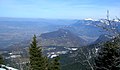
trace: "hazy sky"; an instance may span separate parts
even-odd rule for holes
[[[78,19],[89,18],[89,17],[98,19],[99,18],[105,18],[106,14],[107,9],[108,10],[110,11],[110,15],[113,19],[116,16],[120,17],[120,0],[0,0],[0,17],[16,17],[33,18],[53,18],[70,19]]]

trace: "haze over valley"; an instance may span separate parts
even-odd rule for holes
[[[0,55],[0,70],[120,70],[120,0],[0,0]]]

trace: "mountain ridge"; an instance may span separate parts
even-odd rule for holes
[[[44,46],[47,45],[45,46],[50,45],[57,46],[55,45],[60,46],[73,47],[78,47],[85,46],[87,44],[85,40],[77,36],[68,30],[63,29],[59,29],[59,30],[53,32],[45,33],[40,35],[39,40],[41,40],[42,43],[40,43]]]

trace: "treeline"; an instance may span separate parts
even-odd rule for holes
[[[101,47],[99,52],[98,53],[98,54],[95,58],[95,63],[94,70],[120,70],[120,39],[119,38],[115,38],[114,40],[107,42]]]
[[[34,35],[32,43],[30,44],[31,46],[29,48],[29,57],[30,61],[29,66],[29,70],[60,70],[60,65],[59,58],[60,60],[59,56],[55,57],[54,58],[50,60],[45,56],[42,54],[42,47],[38,47],[37,45],[36,36]]]

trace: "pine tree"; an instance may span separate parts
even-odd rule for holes
[[[0,65],[5,63],[4,62],[2,55],[0,55]]]
[[[114,40],[114,42],[109,42],[105,43],[103,47],[101,48],[99,53],[98,54],[98,55],[95,59],[95,70],[120,70],[120,51],[119,42]]]
[[[51,61],[50,69],[48,70],[60,70],[60,65],[59,61],[60,57],[58,56],[56,57],[54,57],[52,63]]]
[[[30,61],[30,70],[47,70],[47,58],[42,55],[42,48],[41,47],[37,47],[37,45],[36,36],[34,35],[32,43],[29,45],[31,45],[29,49]]]

